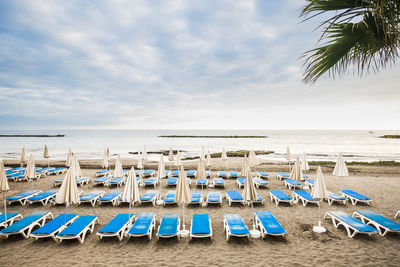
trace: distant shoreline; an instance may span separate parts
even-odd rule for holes
[[[0,137],[65,137],[65,135],[57,134],[53,135],[49,135],[43,134],[44,135],[27,134],[0,134]]]
[[[267,138],[267,136],[257,135],[160,135],[159,138]]]
[[[380,136],[380,138],[395,139],[400,139],[400,135],[398,134],[394,135],[386,135]]]

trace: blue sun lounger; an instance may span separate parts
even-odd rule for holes
[[[218,205],[222,206],[222,197],[220,192],[209,192],[207,196],[206,204],[208,205],[209,204],[220,204]]]
[[[108,184],[108,183],[112,178],[112,176],[102,176],[104,177],[99,177],[94,179],[93,181],[93,185],[95,186],[100,184],[104,186]]]
[[[218,171],[217,175],[218,173],[218,177],[223,178],[227,178],[227,174],[228,175],[226,171]]]
[[[128,238],[132,237],[136,237],[147,236],[149,240],[151,240],[152,234],[152,233],[155,229],[155,219],[156,213],[152,212],[141,212],[137,218],[136,219],[133,225],[129,230],[127,234]]]
[[[199,178],[200,179],[196,179],[196,186],[199,187],[207,187],[208,185],[208,179],[204,178],[203,179]]]
[[[20,220],[4,229],[0,231],[0,236],[6,238],[11,235],[22,234],[24,238],[29,238],[30,235],[32,230],[35,226],[43,226],[47,218],[53,218],[53,215],[48,211],[37,211]]]
[[[140,198],[139,204],[140,203],[152,203],[153,207],[154,206],[156,205],[156,201],[160,198],[160,192],[158,191],[146,191]]]
[[[270,183],[269,182],[262,179],[254,179],[253,177],[253,182],[257,189],[258,188],[262,187],[269,188]]]
[[[264,238],[268,235],[276,236],[280,236],[284,237],[286,233],[285,229],[284,229],[274,216],[270,211],[255,211],[256,223],[256,227],[260,229],[262,237]]]
[[[400,233],[400,224],[389,219],[377,213],[370,210],[357,210],[353,213],[353,217],[358,218],[364,223],[374,226],[378,231],[381,236],[385,236],[387,233],[392,232]]]
[[[328,190],[328,204],[331,205],[336,202],[340,204],[341,204],[345,205],[348,199],[342,195],[336,194],[332,192],[329,192]]]
[[[170,170],[165,170],[165,177],[170,177],[171,173],[170,175]]]
[[[143,177],[148,177],[156,175],[155,174],[155,170],[145,170],[143,173]]]
[[[203,202],[204,201],[202,192],[191,192],[191,202],[188,204],[195,205],[199,205],[201,206]]]
[[[225,185],[225,181],[221,178],[213,178],[213,180],[212,184],[214,188],[217,187],[223,187],[224,189]]]
[[[88,184],[90,181],[90,177],[77,177],[76,180],[77,185],[81,187],[85,184]],[[54,186],[61,186],[61,185],[64,180],[64,178],[59,178],[61,179],[54,180],[53,183]]]
[[[126,177],[115,177],[117,178],[112,178],[112,179],[108,181],[107,186],[111,186],[116,185],[117,187],[119,186],[121,187],[126,181]]]
[[[269,194],[271,201],[275,201],[276,206],[278,206],[280,202],[292,204],[293,200],[291,197],[282,191],[280,190],[271,190],[270,189]]]
[[[316,199],[313,198],[309,192],[302,190],[295,190],[293,193],[294,199],[296,204],[300,199],[302,202],[303,206],[307,206],[308,202],[309,203],[315,204],[319,206],[320,205],[320,201]]]
[[[160,238],[168,238],[175,237],[175,235],[179,241],[180,239],[179,232],[180,226],[180,222],[179,215],[177,214],[164,214],[160,222],[156,236],[157,236],[157,240]]]
[[[180,170],[174,170],[170,172],[170,175],[173,177],[178,177],[179,176]]]
[[[176,177],[170,177],[172,178],[168,178],[166,185],[167,187],[172,186],[176,186],[178,181],[178,178]],[[190,186],[191,182],[191,179],[189,178],[187,178],[188,183]]]
[[[193,177],[194,178],[196,176],[197,172],[196,170],[188,170],[186,173],[187,177]]]
[[[360,194],[352,190],[342,190],[341,193],[344,196],[349,199],[353,205],[355,205],[359,202],[368,204],[369,206],[372,199],[366,196]]]
[[[210,219],[208,214],[194,214],[192,218],[190,230],[190,240],[193,238],[205,238],[210,237],[211,241],[212,239],[213,234],[212,232],[212,228],[211,219]]]
[[[171,191],[168,191],[164,199],[163,203],[164,207],[165,205],[169,205],[176,204],[175,198],[176,196],[176,191],[175,191],[169,190]]]
[[[55,168],[49,171],[48,172],[49,175],[58,175],[66,172],[67,168],[61,167],[57,168]]]
[[[9,225],[11,225],[15,222],[14,221],[24,218],[23,217],[20,213],[13,213],[9,212],[11,213],[7,213],[7,221],[5,214],[0,214],[0,227],[5,227]]]
[[[206,177],[211,177],[211,171],[207,170],[209,171],[206,171]]]
[[[285,183],[285,187],[289,187],[287,188],[292,189],[301,188],[302,187],[302,183],[299,182],[295,180],[291,179],[285,179],[284,182]]]
[[[117,237],[119,241],[123,241],[122,240],[124,236],[125,232],[128,228],[133,223],[135,216],[132,214],[118,214],[118,215],[114,217],[111,221],[97,232],[97,236],[100,240],[104,237]]]
[[[396,219],[400,214],[400,209],[396,212],[395,217]]]
[[[306,185],[310,187],[311,188],[313,188],[314,184],[315,181],[312,179],[306,179],[304,183]]]
[[[239,214],[225,214],[224,217],[224,230],[226,234],[226,239],[228,242],[231,236],[242,237],[247,237],[248,240],[250,236],[250,233],[242,218]]]
[[[158,179],[153,177],[151,178],[147,178],[149,179],[144,180],[143,185],[146,186],[153,185],[155,189],[158,183]]]
[[[277,172],[276,175],[279,180],[282,180],[290,177],[290,174],[283,172]]]
[[[82,243],[84,242],[87,232],[93,233],[95,225],[98,223],[98,217],[94,215],[85,215],[78,217],[75,221],[58,234],[56,236],[57,240],[61,243],[63,239],[78,239],[79,242]]]
[[[65,228],[71,223],[79,217],[75,214],[61,214],[55,218],[44,225],[38,229],[32,232],[30,236],[34,238],[34,240],[38,240],[40,238],[46,238],[50,237],[54,239],[56,241],[55,235],[60,232]]]
[[[10,205],[11,203],[18,202],[22,205],[25,205],[27,199],[33,196],[35,196],[43,192],[40,190],[30,190],[19,194],[6,198],[6,204]]]
[[[263,179],[267,179],[269,178],[269,174],[267,172],[261,171],[257,171],[256,174],[259,178]]]
[[[259,204],[264,205],[264,198],[260,197],[262,196],[257,193],[257,197],[258,197],[256,201],[253,201],[254,204]],[[249,202],[246,204],[250,205],[251,203]]]
[[[245,181],[245,177],[240,177],[236,179],[236,182],[239,189],[242,187],[244,187]]]
[[[95,175],[97,176],[95,177],[102,176],[107,176],[111,175],[111,170],[105,169],[97,171],[96,171]]]
[[[352,238],[358,233],[362,234],[366,234],[370,235],[378,233],[376,229],[371,226],[364,223],[352,217],[346,213],[342,211],[327,211],[324,216],[324,219],[328,218],[329,219],[330,217],[335,228],[337,228],[341,225],[345,227],[346,230],[349,237]]]
[[[239,175],[238,171],[229,171],[229,177],[231,178],[235,178],[239,177]]]
[[[50,199],[54,198],[57,194],[59,190],[57,189],[52,189],[47,191],[46,191],[37,195],[30,197],[26,199],[26,202],[30,204],[40,202],[43,206],[47,204]]]
[[[110,203],[114,206],[119,205],[118,197],[119,199],[120,195],[121,197],[122,191],[113,191],[109,192],[97,200],[99,205],[106,203]]]
[[[244,200],[242,196],[239,192],[235,190],[236,191],[226,191],[226,199],[227,201],[229,206],[231,206],[232,203],[239,203],[243,205],[244,205]]]
[[[98,199],[102,197],[105,193],[104,191],[93,191],[89,193],[84,195],[85,196],[80,197],[80,203],[78,204],[85,203],[90,203],[94,207]]]

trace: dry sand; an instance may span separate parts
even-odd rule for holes
[[[356,235],[354,239],[349,238],[343,228],[336,229],[329,220],[322,221],[327,230],[325,234],[314,234],[312,228],[317,222],[317,205],[303,206],[299,203],[292,206],[281,205],[277,207],[267,197],[268,189],[258,189],[258,193],[267,200],[263,206],[255,206],[255,210],[270,210],[288,232],[286,239],[270,237],[250,240],[233,238],[227,243],[223,230],[223,213],[239,213],[244,219],[247,226],[251,227],[250,207],[238,205],[229,207],[224,199],[223,207],[190,207],[186,209],[186,227],[189,228],[190,219],[193,213],[208,213],[212,220],[214,238],[212,242],[207,239],[193,240],[183,239],[179,241],[175,239],[155,241],[154,235],[150,242],[145,238],[131,239],[118,242],[117,238],[99,241],[94,234],[118,213],[129,213],[127,204],[116,207],[109,205],[92,207],[92,205],[70,206],[67,211],[83,215],[93,214],[99,216],[100,222],[93,234],[89,234],[83,245],[74,240],[57,244],[52,239],[33,241],[19,236],[0,241],[0,266],[13,266],[17,265],[32,266],[68,266],[72,265],[85,266],[113,266],[117,265],[148,266],[210,266],[214,265],[247,266],[330,266],[345,265],[380,266],[398,266],[400,258],[400,234],[389,234],[384,237],[377,235],[372,236]],[[328,205],[325,201],[321,207],[321,214],[328,210],[342,210],[351,215],[355,209],[371,209],[391,219],[400,207],[400,176],[391,174],[372,174],[359,173],[343,179],[344,188],[351,189],[373,198],[371,207],[364,205]],[[21,212],[25,217],[34,211],[50,210],[55,216],[66,211],[64,206],[38,205],[27,206],[13,205],[8,207],[9,212]],[[166,213],[181,213],[181,208],[176,206],[172,207],[141,205],[133,209],[134,213],[145,211],[155,211],[157,215],[157,226],[162,215]],[[34,187],[43,190],[53,188],[52,181],[61,176],[46,177],[34,182]],[[11,191],[8,195],[31,189],[31,184],[26,182],[10,182]],[[328,173],[324,173],[328,190],[339,191],[339,180]],[[277,180],[274,172],[270,172],[271,189],[281,189],[289,193],[281,181]],[[214,191],[237,190],[236,180],[228,179],[224,190],[206,188],[205,192]],[[83,174],[94,177],[95,169],[84,169]],[[104,187],[94,187],[90,184],[82,187],[85,192]],[[165,180],[163,180],[162,197],[166,194]],[[141,192],[152,189],[153,188],[140,188]],[[190,187],[194,191],[194,184]],[[103,190],[110,191],[109,187]]]

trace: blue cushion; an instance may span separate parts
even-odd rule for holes
[[[40,191],[38,190],[30,190],[25,192],[6,198],[7,201],[17,200],[26,198],[26,197],[36,193]]]
[[[81,197],[80,196],[80,201],[89,201],[95,198],[101,194],[102,193],[104,192],[102,191],[93,191],[89,193]]]
[[[177,184],[178,178],[174,177],[170,177],[172,178],[168,178],[167,183],[168,184],[173,184],[171,185]]]
[[[255,213],[261,222],[261,223],[269,235],[270,234],[281,234],[286,233],[285,229],[284,229],[272,214],[270,211],[255,211]]]
[[[290,177],[290,174],[282,172],[277,172],[278,175],[284,177]]]
[[[110,192],[100,198],[99,201],[110,201],[117,197],[120,193],[121,195],[121,191],[112,191],[114,192]]]
[[[125,179],[123,177],[119,177],[117,178],[113,178],[112,181],[111,179],[109,183],[111,184],[115,184],[114,183],[116,184],[119,183]]]
[[[197,185],[206,185],[207,183],[207,179],[197,179],[196,182]]]
[[[209,215],[207,214],[195,214],[193,215],[192,226],[192,234],[210,234],[211,232],[209,220]]]
[[[269,183],[270,182],[260,179],[255,179],[254,182],[258,183],[256,184],[264,185],[268,185]]]
[[[357,212],[363,215],[371,220],[376,222],[381,225],[393,231],[400,231],[400,224],[389,219],[381,215],[370,210],[357,210]]]
[[[20,214],[21,213],[13,213],[9,212],[11,213],[7,213],[7,220],[9,220],[11,218],[16,216]],[[0,214],[0,223],[6,222],[5,221],[5,214]]]
[[[270,194],[271,193],[279,199],[282,200],[291,200],[291,197],[287,195],[287,194],[280,190],[270,190]]]
[[[149,178],[145,180],[144,183],[145,184],[152,184],[156,183],[157,179],[158,178]]]
[[[164,202],[169,202],[167,203],[174,202],[175,202],[175,195],[176,197],[175,191],[171,191],[173,192],[168,192],[164,200]]]
[[[236,190],[234,191],[226,191],[227,195],[233,200],[243,200],[243,198],[241,194],[237,191]]]
[[[157,194],[157,192],[149,191],[151,192],[147,192],[140,197],[140,201],[151,201]]]
[[[102,233],[118,233],[125,224],[129,222],[129,218],[133,218],[135,216],[132,214],[119,214],[113,218],[110,222],[97,232]]]
[[[221,178],[214,178],[214,184],[219,185],[224,185],[225,183],[223,179]]]
[[[258,171],[257,173],[262,176],[265,176],[266,177],[270,175],[266,172],[262,171]]]
[[[187,172],[187,176],[194,176],[196,174],[196,170],[188,170]]]
[[[54,189],[50,190],[49,190],[35,196],[34,196],[27,198],[27,200],[32,201],[39,201],[55,194],[60,190]]]
[[[309,192],[302,190],[295,190],[294,193],[298,194],[300,196],[309,201],[314,201],[317,200],[313,198]]]
[[[98,217],[94,215],[85,215],[81,216],[70,225],[58,234],[59,236],[68,235],[77,235],[94,220],[94,219]]]
[[[166,235],[175,235],[177,234],[178,226],[178,214],[164,214],[161,221],[160,227],[158,233],[159,236]]]
[[[301,183],[295,180],[291,179],[285,179],[285,182],[286,180],[289,184],[297,186],[303,185]]]
[[[377,231],[376,229],[354,218],[342,211],[330,211],[330,213],[334,215],[334,216],[350,225],[355,228],[361,232],[373,232]]]
[[[361,200],[370,200],[370,198],[360,194],[352,190],[342,190],[342,192],[355,198]]]
[[[28,216],[20,220],[8,227],[0,231],[2,233],[16,233],[25,228],[34,222],[38,220],[49,213],[49,211],[36,211],[38,212],[34,212]]]
[[[76,214],[61,214],[43,226],[33,232],[33,234],[50,234],[56,231],[57,230],[65,224],[77,216]]]
[[[244,177],[241,177],[237,178],[237,180],[240,184],[244,185],[245,181],[245,178]]]
[[[200,192],[191,192],[191,199],[192,197],[191,202],[193,203],[200,202],[202,193]]]
[[[236,171],[230,171],[229,174],[231,177],[237,177],[238,176],[238,172]]]
[[[143,212],[139,214],[140,215],[136,218],[135,222],[132,227],[129,231],[128,234],[147,234],[153,220],[155,216],[155,213],[153,212],[147,213],[149,212]]]
[[[207,199],[210,202],[221,202],[222,196],[218,193],[209,193]]]
[[[113,177],[109,176],[105,176],[103,177],[102,177],[94,179],[94,182],[97,183],[102,183],[107,181]]]
[[[246,234],[250,234],[249,230],[248,229],[240,215],[241,214],[225,214],[224,216],[225,218],[231,233],[232,234],[242,235]]]

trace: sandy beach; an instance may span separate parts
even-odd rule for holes
[[[185,223],[187,230],[190,226],[190,219],[194,213],[208,213],[212,220],[214,240],[202,239],[190,241],[184,238],[179,241],[171,239],[157,241],[154,235],[152,241],[142,238],[119,241],[115,238],[98,240],[95,233],[115,216],[119,213],[128,213],[128,205],[113,206],[107,205],[93,207],[89,204],[68,207],[68,212],[83,215],[97,215],[100,221],[93,234],[88,234],[83,244],[73,240],[58,244],[51,239],[41,240],[34,242],[21,236],[14,236],[0,242],[0,266],[22,265],[27,266],[48,265],[107,266],[127,265],[138,266],[158,265],[163,266],[208,266],[213,265],[254,266],[323,266],[352,265],[375,266],[397,266],[399,258],[400,234],[389,234],[384,237],[377,235],[372,236],[358,235],[353,239],[349,238],[343,228],[335,229],[330,220],[322,221],[328,232],[322,234],[313,234],[312,227],[317,223],[318,209],[316,205],[303,206],[299,203],[291,206],[285,205],[277,206],[268,199],[268,189],[258,189],[257,192],[266,199],[264,206],[256,205],[254,210],[268,210],[272,212],[288,233],[285,239],[272,237],[264,239],[254,239],[232,238],[228,243],[225,239],[223,224],[223,213],[240,213],[247,226],[251,228],[250,207],[235,204],[230,208],[224,198],[222,207],[217,206],[203,207],[192,206],[186,209]],[[371,197],[373,201],[370,207],[366,205],[328,205],[325,201],[321,207],[321,213],[330,210],[342,210],[351,215],[356,209],[371,209],[391,219],[399,208],[400,196],[398,192],[400,181],[398,174],[366,173],[361,166],[357,173],[343,179],[344,188],[351,189]],[[19,212],[26,216],[35,211],[49,210],[56,216],[66,211],[65,207],[48,205],[44,207],[40,204],[24,206],[15,205],[8,206],[8,212]],[[162,215],[168,213],[181,213],[182,209],[177,206],[169,207],[146,205],[140,205],[133,208],[134,213],[154,211],[157,213],[157,226]],[[276,178],[276,173],[270,170],[272,166],[263,166],[259,168],[270,172],[270,188],[283,190],[290,193],[288,189],[284,187],[284,183]],[[34,182],[34,188],[44,191],[53,187],[52,181],[62,176],[47,176]],[[31,189],[31,182],[10,182],[10,195]],[[339,190],[339,178],[324,172],[327,189],[335,192]],[[211,191],[237,190],[236,179],[227,179],[225,189],[214,189],[208,188],[204,190],[205,195]],[[107,191],[116,189],[89,184],[82,187],[85,193],[95,189]],[[83,174],[94,178],[96,169],[83,169]],[[166,193],[165,180],[162,180],[162,198]],[[141,194],[145,191],[153,189],[152,187],[140,188]],[[310,172],[310,177],[314,178],[315,172]],[[198,190],[192,183],[191,190]],[[286,166],[274,166],[279,169]]]

